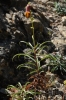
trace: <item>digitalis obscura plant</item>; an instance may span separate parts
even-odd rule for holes
[[[37,93],[32,90],[27,90],[25,89],[27,84],[29,83],[26,83],[26,84],[22,86],[20,82],[17,82],[19,83],[15,86],[11,85],[8,86],[6,90],[11,98],[13,98],[10,100],[32,100],[32,96],[33,96]]]
[[[46,43],[50,41],[44,42],[42,44],[38,43],[35,42],[35,38],[34,27],[34,19],[31,12],[31,7],[29,3],[26,7],[26,12],[24,14],[26,18],[30,18],[32,25],[31,27],[32,31],[32,43],[33,41],[32,45],[30,42],[20,41],[21,44],[21,42],[26,44],[26,45],[30,47],[30,49],[25,53],[21,53],[14,55],[13,59],[15,59],[16,56],[21,57],[19,56],[23,56],[27,58],[28,59],[30,60],[25,63],[21,64],[16,68],[18,68],[25,67],[29,69],[30,69],[30,74],[38,73],[42,71],[43,71],[43,69],[40,63],[41,63],[42,59],[44,58],[44,54],[42,54],[43,49],[47,47],[46,44]]]
[[[32,25],[31,27],[32,31],[32,41],[33,43],[28,42],[24,41],[20,41],[20,43],[23,43],[27,45],[27,47],[28,45],[30,49],[25,53],[20,53],[13,56],[13,61],[17,55],[18,59],[21,55],[22,56],[28,60],[26,62],[19,65],[16,67],[20,69],[20,68],[24,67],[28,69],[29,69],[30,73],[29,72],[30,78],[28,79],[33,79],[33,81],[27,85],[24,86],[26,87],[22,87],[20,83],[18,85],[20,86],[16,87],[12,86],[14,85],[8,86],[10,87],[6,89],[9,90],[10,88],[14,89],[12,88],[16,88],[16,93],[14,92],[11,94],[9,95],[13,98],[18,98],[15,100],[29,100],[31,98],[31,94],[33,97],[34,93],[37,94],[36,91],[36,89],[46,89],[46,83],[48,83],[48,81],[46,77],[45,77],[43,72],[44,72],[43,68],[41,64],[41,61],[45,59],[46,57],[47,56],[43,53],[41,52],[45,49],[43,48],[47,48],[46,43],[49,42],[49,41],[41,43],[40,45],[40,43],[36,43],[35,39],[34,28],[34,19],[31,12],[31,7],[29,3],[26,7],[26,12],[24,14],[26,18],[30,18]],[[35,92],[31,90],[34,90],[35,88]]]

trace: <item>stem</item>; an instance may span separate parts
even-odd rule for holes
[[[35,46],[35,40],[34,29],[33,19],[31,19],[32,25],[32,29],[33,35],[32,36],[34,37],[32,37],[34,48]]]
[[[35,66],[36,64],[37,73],[39,73],[37,61],[36,54],[36,50],[35,52],[36,47],[34,46],[36,46],[35,42],[35,38],[34,29],[33,17],[31,17],[32,29],[33,35],[32,36],[34,37],[32,37],[34,48],[34,57],[36,61]]]

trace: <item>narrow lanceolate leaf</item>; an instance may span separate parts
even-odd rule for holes
[[[29,91],[26,91],[28,95],[29,94],[34,95],[35,93],[36,92],[29,90],[31,91],[27,90]]]
[[[20,42],[24,43],[32,48],[33,48],[32,44],[30,42],[20,41]]]
[[[18,85],[21,90],[22,88],[22,86],[20,82],[18,82]]]
[[[31,71],[29,74],[29,75],[33,74],[37,72],[37,70],[33,70],[35,71]]]
[[[32,69],[32,67],[25,65],[20,64],[17,68],[26,67],[24,68]]]
[[[17,88],[15,86],[11,85],[10,85],[6,88],[8,89],[13,88]]]
[[[42,66],[38,69],[41,70],[43,69]]]
[[[33,56],[31,55],[20,53],[15,55],[14,55],[12,59],[12,60],[16,57],[25,56],[29,58],[34,62],[36,62],[33,58]]]
[[[49,46],[44,46],[40,48],[38,47],[36,50],[39,55],[45,47],[46,48]]]
[[[34,46],[35,50],[39,47],[39,43],[38,43]]]
[[[53,72],[58,69],[58,66],[55,67],[50,71]]]
[[[41,60],[42,62],[42,60],[50,58],[50,59],[55,60],[56,60],[56,58],[50,54],[48,54],[44,55],[44,56]]]
[[[66,73],[66,69],[64,68],[63,69]]]
[[[43,43],[39,45],[39,49],[40,48],[46,44],[46,43],[50,43],[52,41],[45,41],[47,42],[43,42]]]
[[[35,63],[31,62],[28,62],[21,64],[16,67],[20,69],[21,67],[25,67],[28,68],[26,67],[27,65],[29,69],[33,69],[32,65],[33,66],[36,66]]]
[[[33,54],[33,50],[31,49],[26,52],[23,53],[28,54],[30,55],[32,52]]]

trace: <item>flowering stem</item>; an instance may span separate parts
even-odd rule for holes
[[[32,37],[34,48],[35,46],[35,40],[34,29],[33,18],[31,18],[32,26],[32,30],[33,34]]]
[[[38,73],[39,73],[37,61],[36,52],[36,47],[34,46],[36,46],[35,42],[35,38],[34,29],[33,17],[31,18],[32,28],[32,33],[33,31],[32,37],[34,48],[34,57],[36,61],[35,66],[36,64],[37,72]]]

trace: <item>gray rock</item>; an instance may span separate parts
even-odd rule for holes
[[[53,7],[54,5],[55,4],[51,1],[48,1],[47,4]]]
[[[59,25],[58,28],[61,34],[66,38],[66,26]]]
[[[28,2],[28,0],[10,0],[11,4],[11,6],[14,6],[18,8],[22,8],[25,7]]]
[[[27,39],[26,38],[25,36],[21,31],[17,30],[14,32],[14,35],[16,39],[17,40],[21,41],[22,39],[23,41]]]
[[[62,19],[63,26],[66,26],[66,16],[63,16]]]
[[[13,17],[11,15],[6,13],[6,18],[11,19]]]
[[[62,96],[61,95],[57,95],[52,99],[57,100],[62,100]]]
[[[62,55],[66,55],[66,45],[63,45],[59,46],[59,51]]]
[[[44,27],[40,20],[36,19],[35,18],[33,22],[34,26],[34,29],[37,30],[37,31],[42,33],[44,28],[42,27]],[[32,32],[31,25],[32,27],[31,22],[31,20],[30,19],[26,21],[28,22],[25,23],[25,26],[28,33],[28,30],[31,34]]]

